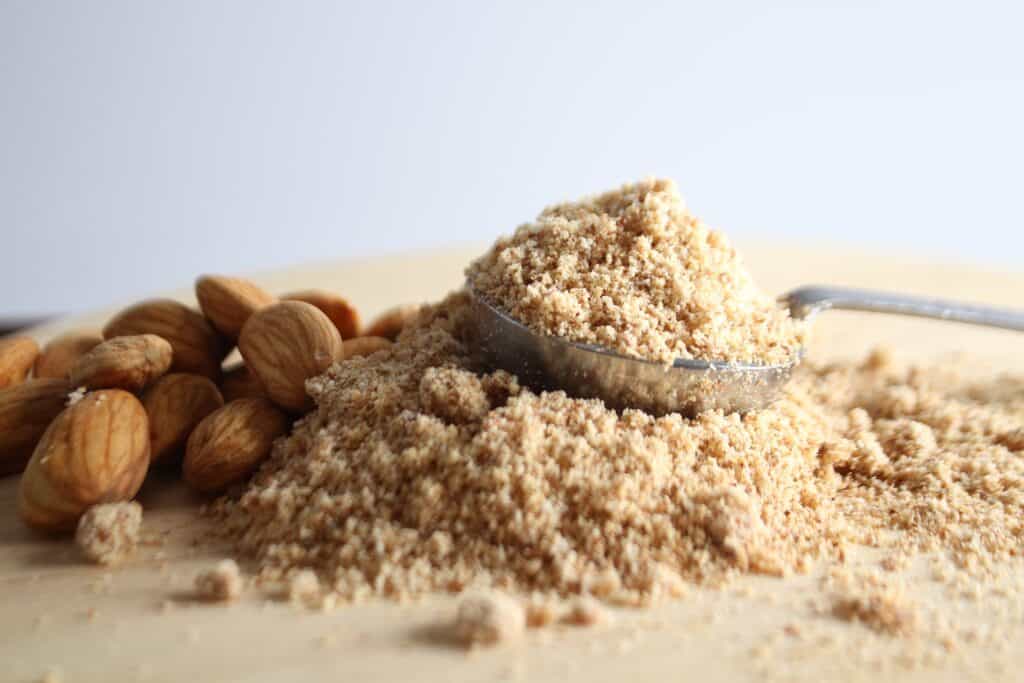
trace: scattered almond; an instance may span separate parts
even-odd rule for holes
[[[219,379],[221,362],[229,350],[223,339],[201,313],[176,301],[168,299],[155,299],[142,302],[123,310],[108,323],[103,332],[104,338],[145,334],[155,334],[168,341],[173,349],[172,371],[200,374],[215,380]]]
[[[78,359],[101,343],[103,339],[99,333],[87,332],[70,332],[54,339],[44,346],[34,365],[34,377],[39,378],[49,378],[64,379],[68,378],[71,369]]]
[[[339,295],[322,290],[305,290],[281,296],[282,300],[291,300],[300,301],[311,304],[323,312],[328,317],[338,330],[343,340],[359,336],[360,320],[357,310],[345,299]]]
[[[237,339],[242,327],[252,313],[274,302],[276,298],[251,281],[241,278],[210,275],[204,275],[197,280],[195,288],[199,305],[204,315],[208,318],[215,328],[231,340]]]
[[[183,467],[183,476],[188,485],[199,492],[213,493],[247,477],[270,453],[274,440],[287,432],[289,425],[288,417],[266,398],[243,398],[227,404],[212,413],[199,423],[188,439]]]
[[[391,309],[378,316],[374,321],[364,332],[364,336],[371,336],[382,337],[394,341],[405,326],[418,315],[420,305],[403,305]]]
[[[386,338],[370,336],[362,336],[345,340],[343,344],[343,359],[366,356],[370,355],[378,351],[392,347],[392,342]]]
[[[70,378],[73,387],[83,386],[89,389],[118,388],[133,392],[139,391],[166,372],[172,366],[172,347],[167,341],[153,334],[142,334],[133,336],[115,337],[103,342],[82,356],[71,369]]]
[[[138,492],[148,468],[150,449],[148,422],[144,408],[136,397],[122,389],[93,391],[62,412],[51,424],[38,443],[20,481],[18,492],[18,507],[21,518],[29,527],[49,531],[66,531],[74,528],[83,512],[96,503],[130,500]]]
[[[267,393],[259,378],[243,363],[239,363],[225,370],[220,388],[225,402],[230,402],[239,398],[254,397],[266,397]]]
[[[312,408],[312,402],[305,389],[306,380],[321,374],[336,361],[342,359],[343,343],[337,328],[324,313],[310,304],[297,301],[284,301],[260,310],[251,317],[244,327],[239,339],[239,349],[247,365],[259,378],[272,401],[287,410],[300,413]]]
[[[32,379],[18,385],[0,390],[0,475],[23,471],[37,443],[49,425],[62,411],[71,388],[67,380],[47,379]]]
[[[183,373],[171,373],[157,380],[141,398],[149,419],[151,446],[151,459],[153,463],[171,460],[181,455],[191,431],[207,416],[225,404],[217,387],[209,378],[199,375]]]
[[[39,345],[30,337],[22,335],[0,339],[0,389],[16,385],[26,380],[39,353]]]

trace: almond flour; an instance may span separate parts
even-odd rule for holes
[[[947,555],[961,571],[982,575],[993,562],[1019,553],[1024,530],[1024,469],[1019,432],[1024,416],[1024,378],[1004,377],[984,382],[968,381],[943,370],[895,366],[884,353],[874,353],[863,363],[800,366],[781,400],[769,408],[744,415],[707,412],[692,419],[607,409],[600,401],[573,399],[560,392],[536,393],[520,386],[513,376],[476,367],[462,338],[468,311],[466,295],[458,294],[423,310],[389,349],[341,362],[307,384],[318,408],[298,423],[238,497],[223,498],[212,507],[241,554],[254,560],[261,578],[280,581],[302,568],[317,571],[324,589],[347,601],[378,595],[396,598],[475,587],[564,597],[587,593],[613,604],[643,604],[684,593],[687,583],[719,583],[742,572],[782,575],[809,571],[816,561],[840,561],[851,543],[885,548],[890,556],[934,552]],[[836,613],[871,621],[871,601],[839,606]]]
[[[196,574],[194,585],[197,597],[202,600],[210,602],[230,602],[240,597],[244,584],[238,565],[233,559],[220,560],[214,567]]]
[[[489,252],[470,266],[466,273],[475,292],[539,333],[606,347],[629,356],[670,363],[678,358],[773,364],[793,361],[803,342],[803,326],[757,288],[733,247],[722,234],[711,229],[688,211],[672,180],[648,180],[581,201],[546,208],[534,222],[520,227],[513,236],[499,240]]]
[[[117,502],[92,506],[81,516],[76,530],[75,541],[84,557],[97,564],[110,565],[118,563],[133,552],[137,547],[142,518],[142,506],[136,502]]]

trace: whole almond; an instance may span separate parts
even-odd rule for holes
[[[243,398],[226,404],[202,420],[189,437],[183,467],[184,480],[194,490],[205,493],[214,493],[249,476],[270,453],[275,439],[285,434],[289,426],[288,416],[266,398]]]
[[[336,294],[322,290],[305,290],[281,296],[282,300],[290,300],[301,301],[311,304],[323,312],[332,322],[338,330],[343,340],[353,338],[359,335],[360,319],[358,312],[347,300]]]
[[[364,336],[373,336],[382,337],[394,341],[407,324],[416,318],[422,306],[416,305],[403,305],[391,309],[378,316],[370,326],[364,332]]]
[[[0,476],[23,470],[37,443],[49,425],[64,408],[71,388],[67,380],[47,379],[31,379],[19,385],[0,390]]]
[[[102,342],[103,338],[99,333],[85,332],[70,332],[54,339],[45,345],[35,362],[33,373],[36,378],[49,378],[64,379],[68,378],[71,368],[80,357],[94,348]]]
[[[270,399],[287,410],[300,413],[310,409],[313,404],[305,389],[306,380],[321,374],[336,361],[342,358],[343,342],[337,329],[324,313],[310,304],[296,301],[285,301],[270,306],[255,313],[244,326],[239,339],[239,349],[247,365],[257,376],[264,386]]]
[[[115,389],[92,392],[63,411],[51,424],[38,443],[19,483],[17,508],[22,519],[29,527],[49,531],[73,530],[82,513],[94,504],[130,500],[139,490],[149,466],[150,446],[146,413],[138,399],[127,391]]]
[[[27,378],[39,353],[39,346],[31,337],[23,336],[16,336],[0,339],[0,389],[20,384]]]
[[[220,373],[220,365],[229,350],[223,339],[201,313],[176,301],[167,299],[156,299],[142,302],[123,310],[111,320],[103,330],[104,338],[145,334],[155,334],[169,342],[174,351],[171,371],[200,374],[218,381]]]
[[[140,390],[167,372],[172,364],[172,347],[167,341],[153,334],[142,334],[133,336],[116,337],[103,342],[82,356],[72,368],[70,375],[71,384],[75,387],[83,386],[88,389],[119,388],[134,392]]]
[[[349,339],[344,341],[343,348],[343,358],[347,359],[355,357],[361,357],[370,355],[380,350],[386,349],[392,347],[392,342],[386,338],[371,336],[362,336]]]
[[[209,378],[199,375],[180,373],[172,373],[159,378],[143,395],[142,402],[149,419],[151,447],[151,461],[155,463],[172,460],[181,455],[188,438],[195,427],[208,415],[225,404],[217,387]]]
[[[243,363],[238,363],[224,371],[220,389],[225,402],[230,402],[239,398],[260,397],[267,397],[267,391],[257,376]]]
[[[195,289],[200,308],[216,329],[231,340],[236,340],[244,324],[252,313],[274,302],[276,298],[251,281],[240,278],[210,275],[204,275],[197,279]]]

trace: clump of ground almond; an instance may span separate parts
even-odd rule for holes
[[[265,579],[282,580],[294,570],[315,568],[324,589],[348,600],[378,595],[400,598],[483,585],[512,592],[594,596],[613,604],[640,604],[683,593],[687,583],[717,582],[741,572],[780,575],[807,570],[816,559],[840,558],[850,543],[873,545],[904,553],[942,550],[970,563],[970,556],[1005,557],[1018,552],[1024,525],[1024,463],[1011,446],[1024,414],[1024,380],[1004,377],[990,383],[968,382],[946,372],[895,366],[876,353],[866,362],[801,367],[776,405],[743,415],[707,412],[690,419],[674,414],[656,418],[637,410],[611,411],[600,402],[523,388],[510,374],[477,368],[463,339],[469,300],[461,293],[423,311],[392,347],[369,357],[347,360],[308,384],[318,405],[275,450],[239,498],[223,498],[213,507],[240,553],[253,558]]]
[[[112,565],[122,561],[134,552],[138,543],[142,519],[142,506],[136,502],[117,502],[92,506],[83,514],[78,523],[75,538],[76,544],[84,557],[97,564]]]
[[[775,405],[740,415],[711,411],[688,417],[609,409],[604,403],[522,386],[514,375],[479,366],[468,340],[470,296],[461,291],[418,311],[394,342],[372,354],[347,358],[306,384],[317,408],[297,422],[240,494],[219,499],[211,508],[239,554],[251,560],[261,581],[289,581],[293,601],[409,598],[432,592],[474,591],[454,625],[464,643],[498,642],[512,633],[557,622],[596,625],[609,620],[605,605],[642,605],[684,595],[692,584],[719,584],[745,572],[780,576],[806,572],[819,561],[841,565],[852,543],[883,548],[887,572],[921,552],[947,556],[965,573],[1020,554],[1024,530],[1024,378],[967,379],[944,368],[901,366],[882,350],[871,352],[863,362],[800,365]],[[756,291],[731,247],[684,211],[672,184],[653,180],[574,205],[556,207],[470,268],[473,284],[500,302],[530,302],[540,317],[600,336],[590,340],[656,359],[686,355],[772,362],[789,356],[801,339],[792,322]],[[825,612],[888,634],[905,635],[917,628],[914,600],[885,582],[851,581],[836,585]],[[657,342],[671,320],[683,323],[685,348]],[[555,308],[543,309],[540,299],[565,294]],[[636,283],[612,291],[625,271]],[[682,277],[685,290],[672,291],[669,275]],[[696,291],[708,277],[718,282],[710,293]],[[638,248],[655,263],[623,256]],[[611,305],[629,301],[629,316]],[[602,272],[610,284],[583,275]],[[600,240],[618,240],[618,252]],[[600,337],[603,324],[617,335]],[[553,259],[561,243],[566,259]]]
[[[549,207],[510,237],[501,239],[466,270],[473,290],[533,330],[573,341],[600,345],[626,355],[670,363],[678,358],[773,364],[794,361],[804,340],[803,324],[791,318],[787,310],[758,289],[729,240],[690,213],[671,180],[652,179],[579,201]]]

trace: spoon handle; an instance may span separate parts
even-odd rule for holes
[[[889,313],[947,320],[1014,330],[1024,331],[1024,311],[1019,311],[989,307],[933,298],[912,296],[888,292],[829,286],[805,286],[792,291],[782,297],[781,301],[788,305],[793,317],[810,320],[820,312],[831,309],[837,309]]]

